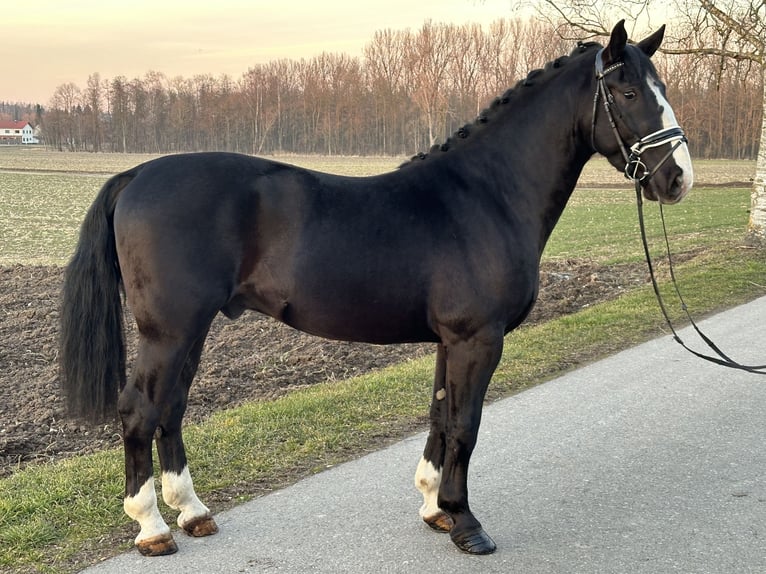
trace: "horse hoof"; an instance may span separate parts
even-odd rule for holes
[[[218,527],[211,515],[203,515],[190,521],[182,526],[182,527],[187,534],[194,537],[202,537],[211,535],[218,532]]]
[[[454,522],[450,516],[444,512],[440,512],[432,516],[423,518],[424,522],[432,529],[439,532],[450,532],[454,526]]]
[[[171,534],[168,533],[136,542],[136,546],[139,552],[144,556],[159,556],[172,554],[177,552],[178,548]]]
[[[496,545],[493,540],[489,537],[483,529],[479,528],[478,530],[470,531],[462,535],[452,536],[452,540],[457,547],[462,551],[469,554],[478,555],[492,554],[496,549]]]

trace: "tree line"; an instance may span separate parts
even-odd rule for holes
[[[475,24],[458,25],[427,22],[418,30],[381,30],[366,44],[362,58],[327,52],[309,59],[279,60],[253,66],[239,78],[209,75],[169,78],[158,72],[147,72],[143,77],[102,79],[99,73],[92,74],[83,88],[71,82],[57,87],[47,107],[16,105],[33,125],[40,125],[46,145],[62,150],[165,153],[185,151],[224,150],[255,154],[294,153],[341,155],[409,155],[429,148],[472,119],[497,96],[533,69],[572,50],[572,42],[563,39],[550,25],[538,20],[502,19],[485,27]],[[761,123],[763,78],[743,61],[716,62],[689,55],[656,55],[654,61],[667,86],[669,99],[688,136],[695,157],[755,158]]]

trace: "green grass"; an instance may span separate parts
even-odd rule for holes
[[[635,193],[629,189],[577,189],[552,235],[544,255],[550,258],[589,257],[605,264],[635,262],[643,259],[643,252],[637,242],[639,231]],[[681,252],[713,246],[723,241],[736,241],[741,239],[747,220],[750,201],[749,190],[744,188],[704,188],[695,190],[680,204],[663,208],[668,230],[673,236],[672,249]],[[663,254],[664,248],[658,203],[644,201],[644,208],[647,231],[653,254]]]
[[[433,357],[427,357],[349,380],[321,384],[272,401],[256,402],[218,413],[202,424],[188,427],[185,435],[197,490],[216,511],[369,451],[423,426],[428,407]],[[136,527],[122,514],[123,460],[119,449],[50,464],[31,466],[0,481],[0,571],[67,572],[130,546]],[[666,209],[673,247],[686,254],[677,274],[690,307],[697,317],[766,293],[766,253],[740,247],[747,219],[748,189],[699,188],[682,204]],[[575,366],[660,334],[663,324],[650,288],[642,285],[619,298],[534,327],[522,327],[510,335],[491,388],[491,398],[501,397],[548,379]],[[25,197],[40,196],[35,208],[24,211],[25,202],[0,189],[0,219],[3,235],[0,242],[0,263],[18,258],[27,263],[50,257],[51,262],[65,261],[84,210],[100,184],[95,179],[71,173],[20,175],[13,185],[26,188]],[[637,232],[633,192],[627,186],[615,190],[578,190],[551,239],[545,258],[590,258],[601,263],[639,261],[642,256]],[[655,205],[646,205],[652,241],[659,248]],[[351,159],[346,167],[360,170],[363,160]],[[12,180],[7,172],[0,175],[0,187]],[[51,205],[66,215],[49,216]],[[17,235],[24,237],[25,247],[13,240]],[[162,507],[169,523],[175,519]]]
[[[616,300],[597,305],[530,329],[519,329],[510,336],[509,345],[496,372],[493,392],[500,396],[518,389],[520,381],[526,380],[534,384],[569,368],[642,342],[653,336],[669,332],[660,313],[654,294],[649,285],[628,292]],[[738,249],[735,244],[726,244],[710,250],[677,268],[677,276],[684,299],[696,320],[715,311],[736,305],[766,293],[766,254],[752,250]],[[685,325],[685,316],[669,283],[663,283],[660,288],[675,327]]]

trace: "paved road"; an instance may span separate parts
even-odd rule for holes
[[[87,570],[91,574],[208,572],[371,573],[451,572],[470,573],[766,573],[766,378],[721,368],[693,358],[666,336],[621,353],[487,407],[471,469],[472,508],[498,544],[498,552],[488,557],[465,556],[453,547],[447,535],[431,532],[417,517],[420,498],[411,481],[425,438],[422,434],[219,515],[220,534],[201,540],[177,534],[178,555],[148,559],[132,551]],[[702,322],[702,327],[727,351],[739,360],[766,363],[766,297]]]

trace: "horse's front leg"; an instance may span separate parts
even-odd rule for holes
[[[446,445],[443,472],[438,497],[438,506],[451,516],[454,524],[450,531],[451,539],[461,551],[473,554],[488,554],[496,549],[495,543],[486,533],[471,511],[468,502],[467,478],[469,462],[477,440],[484,397],[491,377],[500,359],[503,341],[502,332],[492,331],[475,335],[468,339],[445,344],[447,356],[446,383]]]
[[[432,400],[430,410],[430,430],[424,451],[417,468],[415,476],[415,485],[423,496],[423,504],[419,510],[419,514],[426,524],[436,531],[448,532],[452,529],[453,523],[452,518],[438,506],[438,496],[445,453],[445,430],[447,410],[445,406],[446,402],[446,352],[443,344],[438,344],[437,349],[435,373]]]

